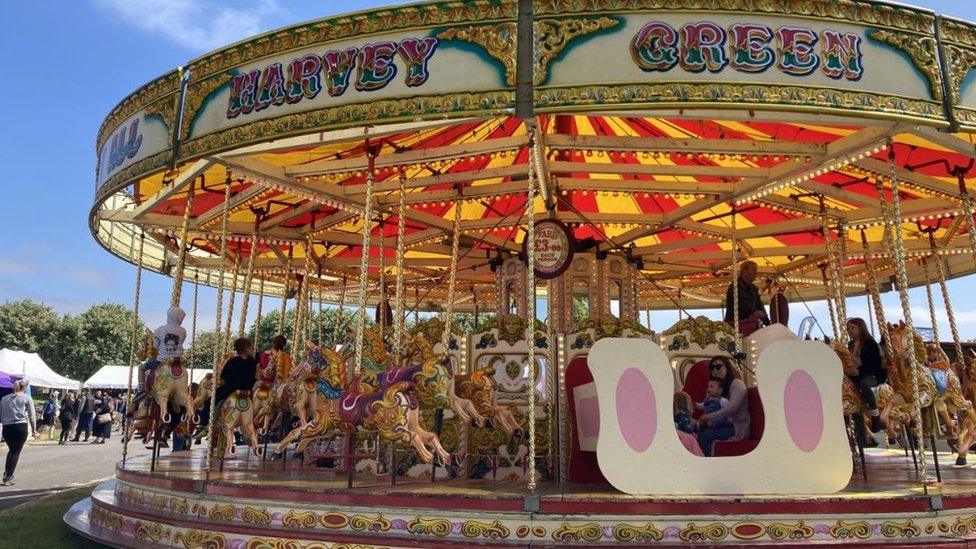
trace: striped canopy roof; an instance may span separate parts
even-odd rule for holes
[[[716,306],[730,275],[732,242],[738,242],[739,258],[757,261],[761,273],[780,273],[803,299],[825,296],[821,272],[829,250],[844,254],[843,277],[848,294],[865,293],[865,252],[881,277],[894,273],[880,198],[891,206],[892,175],[897,179],[910,282],[916,285],[937,274],[934,267],[920,264],[935,247],[946,260],[950,277],[975,270],[967,222],[962,214],[961,184],[974,185],[976,149],[972,134],[953,134],[905,123],[817,115],[720,111],[668,114],[551,114],[524,121],[513,116],[394,124],[303,135],[241,148],[178,166],[177,170],[145,178],[100,206],[98,237],[113,252],[134,261],[136,242],[131,229],[137,225],[148,233],[146,265],[165,272],[173,267],[188,194],[194,195],[189,220],[188,279],[216,285],[222,262],[229,281],[236,263],[241,278],[256,237],[254,291],[280,293],[285,272],[310,276],[326,300],[339,301],[341,292],[358,288],[369,154],[376,154],[369,263],[371,303],[382,268],[389,286],[394,286],[401,177],[405,188],[404,238],[406,249],[403,271],[408,304],[435,309],[446,297],[455,209],[460,208],[460,245],[457,274],[460,309],[494,301],[494,265],[498,258],[520,253],[528,218],[554,217],[571,226],[579,251],[626,255],[640,268],[641,307],[672,308],[679,292],[682,306]],[[526,211],[530,154],[539,159],[539,192],[531,214]],[[231,183],[226,255],[219,258],[226,181]]]

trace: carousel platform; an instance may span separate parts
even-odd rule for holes
[[[868,482],[857,476],[844,491],[832,496],[771,496],[650,498],[624,495],[607,486],[542,483],[534,496],[527,492],[523,483],[463,480],[400,479],[392,486],[388,477],[357,476],[351,489],[344,474],[321,468],[259,459],[245,455],[225,463],[224,470],[205,477],[202,452],[165,456],[150,473],[148,459],[131,459],[115,478],[96,487],[91,497],[74,505],[64,519],[80,535],[116,547],[323,547],[530,546],[713,545],[718,544],[780,546],[819,544],[967,547],[976,546],[976,476],[970,468],[943,467],[943,483],[923,492],[911,460],[898,450],[872,450],[868,456]]]

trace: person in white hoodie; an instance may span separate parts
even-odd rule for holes
[[[182,357],[184,351],[183,344],[186,338],[186,330],[181,326],[186,314],[180,307],[171,307],[167,312],[167,323],[157,328],[154,333],[155,346],[158,354],[156,358],[148,360],[139,367],[139,386],[140,392],[144,391],[148,375],[154,368],[168,359]]]

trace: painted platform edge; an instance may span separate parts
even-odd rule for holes
[[[328,549],[358,547],[478,546],[489,547],[546,546],[613,546],[759,545],[770,548],[813,544],[822,545],[915,547],[921,545],[948,547],[976,547],[976,507],[935,512],[870,515],[806,515],[649,517],[578,515],[551,516],[524,512],[487,515],[478,510],[428,514],[426,509],[279,504],[275,506],[198,493],[194,498],[153,488],[145,490],[108,481],[96,487],[91,498],[75,505],[64,518],[67,524],[82,535],[116,547],[244,548],[287,547],[298,549]]]

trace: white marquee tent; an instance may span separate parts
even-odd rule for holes
[[[128,386],[129,367],[116,365],[104,365],[84,382],[84,387],[92,389],[126,389]],[[213,370],[209,369],[196,368],[192,370],[192,382],[199,382]],[[133,373],[133,387],[138,384],[137,373],[134,368]]]
[[[54,372],[36,353],[30,353],[3,348],[0,352],[0,372],[27,379],[30,385],[40,387],[63,389],[79,389],[80,382],[70,379]]]

